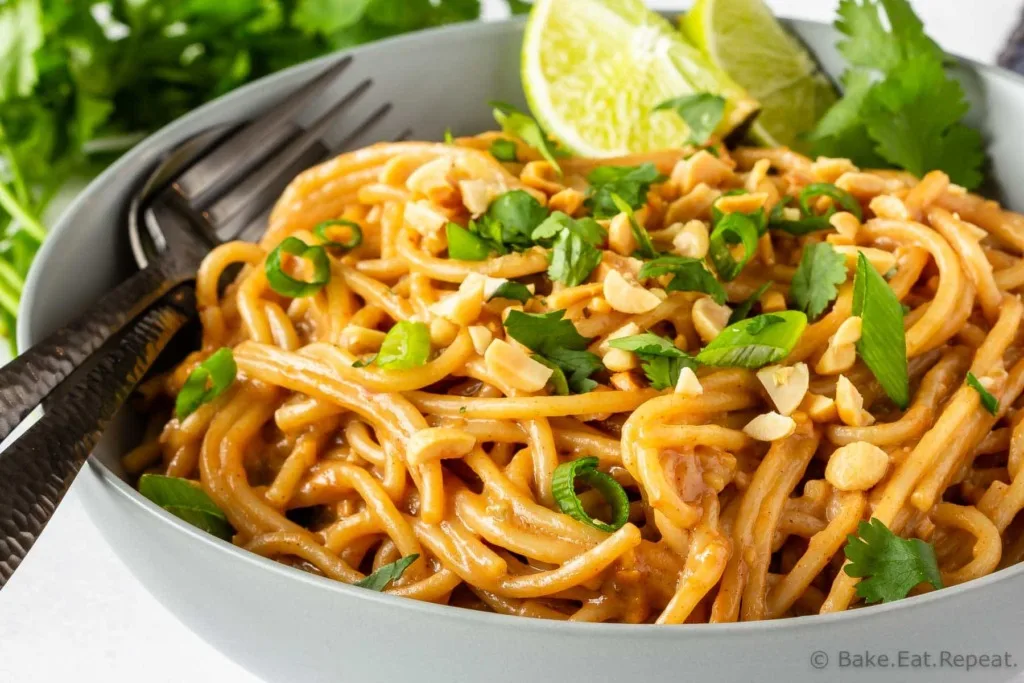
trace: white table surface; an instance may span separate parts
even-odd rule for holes
[[[85,513],[73,486],[46,530],[12,580],[0,594],[0,681],[40,682],[101,679],[111,683],[206,681],[249,683],[259,680],[206,644],[156,602],[115,556]],[[1022,0],[912,0],[932,36],[950,52],[991,63],[1014,23]],[[830,21],[835,10],[830,0],[769,0],[769,4],[781,15]],[[492,0],[484,0],[486,18],[502,17],[502,8]],[[683,3],[669,0],[649,0],[649,5],[661,9],[677,8]]]

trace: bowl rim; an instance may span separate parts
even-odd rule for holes
[[[91,473],[100,477],[93,485],[109,484],[132,504],[159,524],[164,524],[223,555],[226,561],[242,561],[270,572],[285,581],[298,581],[313,589],[323,589],[334,595],[362,600],[385,607],[413,611],[437,619],[464,619],[482,626],[506,626],[517,623],[520,628],[544,632],[553,631],[592,636],[650,635],[666,632],[666,625],[574,622],[536,619],[450,607],[363,589],[325,577],[317,576],[266,558],[205,533],[149,501],[97,459],[91,457],[87,463]],[[468,32],[500,35],[526,22],[525,16],[493,21],[470,21],[396,36],[353,48],[330,53],[266,76],[210,101],[149,135],[91,181],[64,210],[34,259],[24,287],[17,327],[18,348],[28,348],[34,340],[31,329],[40,280],[52,253],[60,248],[60,236],[71,230],[77,214],[86,208],[92,196],[137,156],[151,149],[166,150],[179,131],[192,121],[203,118],[213,108],[217,108],[254,90],[286,81],[313,65],[325,65],[346,54],[365,55],[384,50],[395,44],[411,45],[426,44]],[[778,632],[858,622],[878,618],[890,612],[912,610],[933,602],[980,590],[1024,575],[1023,562],[957,585],[888,603],[869,605],[830,614],[813,614],[782,619],[745,622],[685,624],[671,625],[670,629],[711,635],[766,631]],[[953,55],[958,62],[973,71],[1014,84],[1024,93],[1024,76],[1000,67]],[[832,28],[826,22],[782,16],[784,24]]]

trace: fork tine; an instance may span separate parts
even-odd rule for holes
[[[386,117],[393,107],[391,103],[386,103],[377,108],[370,116],[367,120],[360,124],[338,144],[332,147],[332,152],[336,154],[348,150],[367,132]]]
[[[316,97],[353,62],[351,57],[345,57],[324,71],[272,109],[246,125],[181,175],[174,185],[178,192],[195,208],[200,208],[217,194],[237,180],[244,177],[280,146],[301,130],[293,122],[294,117]]]
[[[373,84],[368,78],[331,107],[299,136],[270,158],[265,160],[261,167],[230,190],[206,210],[205,216],[218,231],[224,226],[239,220],[246,222],[258,213],[258,209],[262,207],[261,201],[274,200],[293,176],[284,176],[301,160],[306,159],[306,167],[318,159],[310,157],[310,151],[319,146],[318,156],[327,151],[321,142],[322,137],[338,120],[337,115],[359,99]]]
[[[277,199],[272,195],[273,199],[260,213],[241,228],[237,234],[227,236],[224,231],[220,231],[226,240],[240,240],[250,242],[257,242],[268,227],[269,217],[271,213],[273,201]],[[356,128],[357,129],[347,140],[357,137],[371,128],[385,116],[390,109],[390,105],[383,105],[365,122]],[[395,142],[407,141],[412,135],[412,129],[407,129],[391,140]],[[329,153],[325,154],[324,158],[331,157],[345,150],[347,143],[333,147]],[[289,180],[303,171],[306,168],[295,168],[294,173],[288,176]],[[241,221],[233,221],[234,224]]]

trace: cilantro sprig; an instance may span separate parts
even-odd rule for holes
[[[502,129],[504,133],[518,138],[531,147],[537,150],[561,176],[562,170],[556,158],[558,152],[557,145],[546,134],[535,119],[519,110],[514,105],[493,100],[490,104],[493,109],[493,116]]]
[[[701,259],[668,254],[660,256],[644,263],[638,274],[639,279],[658,277],[669,274],[674,275],[666,287],[666,291],[695,291],[709,294],[720,305],[725,303],[726,293],[723,286],[707,268]]]
[[[790,295],[796,307],[806,313],[810,321],[816,319],[838,295],[837,286],[846,281],[847,273],[845,256],[836,252],[828,242],[823,242],[804,246],[800,263],[795,272],[791,284]]]
[[[844,553],[849,562],[844,565],[844,571],[849,576],[863,579],[857,584],[856,593],[868,603],[889,602],[905,598],[914,587],[925,582],[930,583],[935,589],[941,589],[943,585],[933,546],[919,539],[903,539],[891,531],[878,518],[872,518],[870,522],[860,521],[856,535],[848,535]]]
[[[617,195],[634,210],[642,207],[646,202],[647,194],[651,185],[666,180],[653,163],[646,163],[639,166],[602,166],[595,169],[588,175],[587,180],[589,184],[585,205],[592,213],[595,218],[612,218],[621,211],[612,199],[613,195]]]
[[[572,321],[564,319],[565,311],[559,310],[544,314],[535,314],[511,310],[504,323],[507,334],[539,356],[541,361],[550,367],[557,367],[562,374],[560,380],[556,379],[551,383],[558,394],[562,389],[576,393],[586,393],[594,389],[598,384],[589,377],[604,367],[600,357],[585,350],[592,340],[580,335]]]
[[[923,26],[906,0],[841,0],[835,27],[846,37],[837,46],[851,66],[842,79],[846,93],[820,121],[810,137],[816,153],[836,157],[848,157],[862,167],[897,166],[919,176],[936,169],[945,171],[954,182],[969,188],[975,188],[982,180],[981,168],[984,161],[983,141],[979,132],[961,123],[970,108],[960,84],[946,73],[943,52],[924,32]]]
[[[647,333],[609,340],[608,344],[613,348],[634,352],[642,362],[641,367],[654,389],[661,390],[674,387],[678,383],[681,370],[686,367],[696,371],[697,363],[693,357],[678,349],[669,339],[653,333]]]
[[[689,142],[698,145],[706,143],[724,118],[726,100],[719,95],[707,93],[696,93],[666,100],[657,105],[652,111],[673,110],[682,118],[689,128],[690,134]]]
[[[531,239],[544,246],[550,246],[548,275],[552,280],[561,282],[570,287],[578,285],[585,281],[602,260],[602,252],[600,248],[606,238],[606,231],[592,218],[583,218],[576,220],[562,212],[555,212],[533,231]]]

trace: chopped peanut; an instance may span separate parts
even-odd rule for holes
[[[464,280],[460,286],[458,291],[431,305],[429,309],[432,314],[443,317],[459,325],[465,326],[474,322],[480,315],[484,301],[484,291],[485,281],[483,276],[473,273]]]
[[[494,339],[488,347],[484,356],[488,370],[508,385],[520,390],[528,392],[536,392],[544,388],[553,373],[552,369],[534,360],[525,352],[521,349],[513,346],[501,339]]]
[[[870,247],[859,247],[847,245],[835,245],[834,250],[838,253],[846,257],[848,268],[855,269],[858,261],[858,253],[863,253],[872,267],[878,272],[883,275],[889,273],[897,263],[896,255],[891,252],[876,248]]]
[[[844,375],[840,375],[837,382],[835,402],[839,417],[842,422],[851,426],[865,426],[873,423],[875,418],[863,409],[863,397],[854,385]]]
[[[727,325],[732,312],[729,307],[715,303],[710,297],[702,297],[694,303],[691,314],[694,326],[701,339],[706,343],[712,342]]]
[[[470,336],[475,350],[481,356],[485,354],[486,350],[494,338],[493,333],[487,327],[479,325],[469,326],[468,331]]]
[[[606,301],[617,311],[632,314],[647,313],[660,305],[661,299],[640,285],[627,281],[618,271],[612,270],[606,276],[603,283],[603,294]]]
[[[880,195],[873,198],[870,202],[869,207],[876,216],[883,219],[906,220],[910,218],[909,212],[903,201],[897,197],[890,195]]]
[[[604,366],[613,372],[626,372],[638,367],[638,361],[636,355],[632,352],[616,348],[612,348],[604,354],[603,359]]]
[[[443,230],[449,220],[447,216],[434,209],[428,201],[414,201],[406,203],[404,214],[405,223],[420,234],[426,236],[438,233]]]
[[[818,394],[808,393],[805,398],[800,407],[804,411],[808,414],[812,421],[820,424],[833,422],[838,418],[838,414],[835,402],[832,398]]]
[[[830,225],[835,229],[837,234],[832,237],[838,237],[842,240],[834,242],[851,245],[856,244],[857,233],[860,230],[861,224],[854,214],[844,211],[840,211],[830,216],[829,221]]]
[[[637,242],[633,232],[629,217],[624,213],[620,213],[612,218],[608,230],[608,244],[610,249],[619,254],[625,256],[631,255],[637,248]]]
[[[411,173],[406,182],[407,188],[414,193],[430,197],[439,191],[446,191],[450,190],[449,174],[454,166],[451,157],[442,156],[424,164]]]
[[[571,188],[565,188],[552,196],[547,207],[552,211],[560,211],[568,215],[573,216],[578,212],[585,199],[585,195],[577,189]]]
[[[689,367],[683,367],[680,373],[679,378],[673,392],[688,398],[699,396],[703,394],[703,387],[693,370]]]
[[[776,365],[763,368],[757,372],[757,377],[764,387],[779,413],[788,416],[801,404],[807,392],[809,384],[809,371],[807,365],[801,362],[793,366],[784,366]]]
[[[768,313],[782,311],[786,310],[786,303],[785,296],[780,292],[773,290],[765,292],[761,299],[761,305],[763,313]]]
[[[699,220],[689,220],[676,234],[672,242],[675,253],[687,257],[701,259],[706,256],[709,248],[709,231],[704,222]],[[672,231],[672,226],[668,229]]]
[[[756,416],[743,429],[744,433],[756,440],[769,442],[787,438],[795,432],[797,422],[791,417],[781,415],[775,411]]]
[[[700,150],[687,159],[679,161],[674,168],[671,175],[671,181],[679,187],[683,195],[687,194],[700,184],[704,183],[711,186],[719,186],[725,181],[732,177],[733,171],[726,163],[706,150]]]
[[[879,482],[885,475],[889,465],[889,456],[884,450],[870,443],[859,441],[840,447],[830,456],[825,472],[825,479],[836,488],[842,491],[866,491]]]
[[[623,391],[634,391],[642,388],[633,373],[629,372],[619,372],[611,375],[609,379],[611,385],[617,389]]]
[[[861,337],[861,317],[853,316],[844,321],[829,341],[828,346],[816,364],[815,369],[818,374],[827,375],[834,375],[847,371],[853,366],[856,356],[855,344]]]
[[[419,430],[410,437],[406,450],[406,458],[409,465],[415,467],[442,459],[460,458],[470,453],[476,445],[476,438],[462,430],[448,427],[434,427]]]
[[[597,351],[599,355],[603,355],[611,348],[608,343],[609,341],[641,334],[641,329],[635,322],[631,322],[615,330],[608,334],[606,339],[602,343],[598,345]]]
[[[845,173],[854,172],[858,171],[857,167],[853,165],[849,159],[843,158],[833,158],[820,156],[811,164],[811,172],[816,182],[833,183]]]

